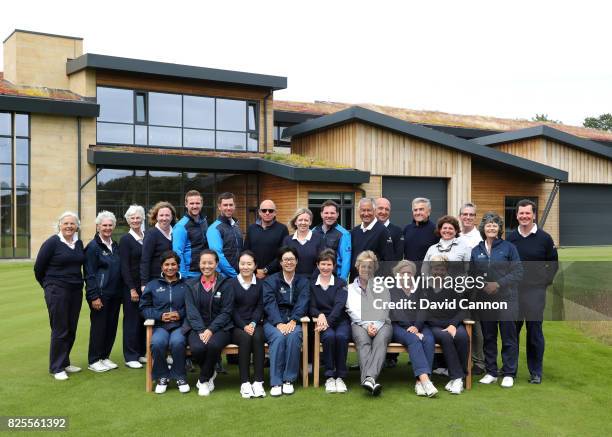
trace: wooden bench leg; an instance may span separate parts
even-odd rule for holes
[[[319,387],[320,357],[320,332],[315,330],[314,335],[314,349],[313,354],[314,352],[313,361],[313,385],[315,388]]]
[[[468,346],[469,344],[468,351],[467,371],[466,384],[466,389],[471,391],[472,385],[472,329],[472,325],[468,323],[465,327],[467,332],[468,338]]]
[[[303,336],[302,349],[302,365],[303,383],[303,387],[308,387],[309,382],[308,363],[308,322],[302,322],[302,332]]]
[[[146,392],[152,392],[152,384],[153,386],[152,377],[152,362],[151,345],[153,329],[153,326],[146,326]]]

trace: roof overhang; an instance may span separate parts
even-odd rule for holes
[[[88,162],[94,165],[118,168],[153,169],[191,171],[260,172],[299,182],[317,182],[357,184],[368,183],[370,178],[370,172],[351,169],[297,167],[282,163],[268,160],[258,157],[233,157],[199,156],[167,153],[161,154],[89,148],[88,153]]]
[[[553,140],[567,145],[608,159],[612,159],[612,149],[597,142],[578,137],[546,125],[542,125],[535,127],[506,132],[472,139],[471,142],[481,145],[488,146],[492,146],[504,143],[509,143],[528,139],[541,137]]]
[[[360,122],[376,126],[433,143],[477,157],[499,166],[515,169],[547,178],[563,181],[568,180],[568,172],[509,154],[466,140],[417,124],[412,123],[360,107],[356,106],[338,112],[304,122],[286,129],[283,134],[283,138],[304,136],[351,122]]]
[[[60,100],[10,95],[0,95],[0,110],[20,112],[37,113],[56,115],[90,117],[97,117],[99,114],[99,105],[95,102]]]
[[[275,76],[226,70],[177,64],[102,55],[89,53],[67,61],[66,70],[68,75],[75,73],[87,68],[142,74],[147,74],[182,79],[189,79],[204,80],[227,84],[259,87],[274,90],[279,90],[287,88],[287,77]]]

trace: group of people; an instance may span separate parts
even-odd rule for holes
[[[235,196],[224,192],[217,198],[218,218],[210,225],[202,214],[203,200],[198,191],[186,192],[185,213],[179,221],[173,204],[159,201],[146,215],[142,206],[131,205],[124,216],[131,229],[117,242],[112,239],[117,220],[113,212],[101,211],[96,218],[96,235],[85,247],[78,237],[80,225],[77,215],[67,211],[58,218],[57,233],[43,243],[34,266],[35,277],[44,289],[51,327],[50,372],[58,381],[81,369],[69,363],[82,301],[83,282],[90,311],[89,370],[102,373],[118,367],[109,357],[116,337],[120,308],[123,303],[123,351],[126,367],[139,369],[146,361],[143,319],[155,320],[151,346],[156,393],[164,393],[172,379],[183,394],[190,391],[186,373],[186,345],[200,370],[196,386],[199,396],[209,396],[215,387],[215,367],[225,346],[231,343],[239,346],[240,395],[244,398],[267,396],[264,387],[265,342],[269,347],[270,396],[291,395],[299,372],[302,343],[301,317],[312,317],[310,328],[320,333],[326,393],[346,393],[348,344],[353,340],[358,352],[362,386],[375,396],[383,390],[377,379],[384,365],[393,366],[398,357],[386,353],[389,341],[401,343],[408,351],[414,374],[416,395],[432,397],[438,392],[430,379],[434,368],[450,376],[445,390],[460,395],[468,363],[469,340],[462,321],[478,316],[461,309],[432,309],[415,311],[375,308],[374,299],[390,301],[426,299],[442,302],[456,292],[448,287],[418,287],[405,280],[403,286],[374,291],[375,276],[382,271],[413,278],[421,274],[439,278],[459,274],[487,274],[488,282],[476,292],[479,300],[504,296],[517,315],[506,313],[475,323],[473,350],[475,373],[485,375],[479,382],[491,385],[501,373],[503,387],[512,387],[518,364],[518,336],[524,319],[527,323],[527,352],[531,383],[541,383],[544,344],[542,321],[546,286],[553,281],[557,257],[552,238],[535,224],[536,205],[527,200],[519,202],[517,212],[519,227],[503,241],[504,222],[496,213],[486,213],[476,228],[476,206],[467,202],[459,212],[459,219],[445,215],[435,224],[430,221],[431,203],[424,197],[412,201],[413,221],[403,228],[390,223],[391,203],[386,199],[362,198],[357,206],[362,223],[349,231],[338,224],[339,206],[330,199],[321,205],[322,224],[313,228],[313,213],[307,208],[298,209],[289,222],[292,231],[276,220],[277,208],[272,199],[261,202],[257,221],[249,226],[244,237],[235,216]],[[522,261],[551,261],[548,275],[523,275]],[[501,331],[503,368],[497,369],[497,331]],[[443,358],[434,356],[436,342],[442,346]],[[456,264],[466,267],[462,273],[453,271]],[[381,265],[393,265],[391,273]],[[530,311],[519,315],[522,307]],[[143,231],[146,218],[149,226]]]

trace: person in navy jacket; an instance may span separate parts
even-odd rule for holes
[[[116,335],[124,285],[121,275],[121,263],[118,244],[112,239],[112,234],[116,225],[116,218],[112,212],[102,211],[96,216],[96,224],[97,232],[93,240],[89,242],[85,250],[86,297],[91,309],[90,316],[91,320],[88,359],[89,369],[96,372],[104,372],[118,367],[110,358]]]
[[[263,305],[262,282],[256,278],[255,272],[257,268],[255,254],[248,249],[241,253],[239,260],[239,274],[236,278],[232,278],[230,282],[234,295],[232,343],[239,345],[239,353],[238,360],[241,383],[240,393],[243,398],[258,397],[265,397],[265,391],[263,387],[265,351],[265,340],[262,323],[263,315]],[[254,371],[253,381],[251,384],[249,374],[251,359],[252,355]]]
[[[79,367],[71,365],[69,356],[75,340],[83,296],[83,280],[82,267],[85,258],[82,240],[78,239],[77,233],[80,226],[79,219],[75,213],[67,211],[60,215],[56,227],[58,232],[45,241],[39,250],[34,267],[35,278],[44,290],[44,296],[48,311],[51,330],[51,336],[49,362],[49,372],[54,375],[56,380],[68,380],[68,373],[75,373],[81,371]]]
[[[336,253],[330,249],[325,249],[319,254],[317,265],[319,276],[311,279],[310,290],[310,316],[316,320],[314,331],[319,331],[323,350],[322,360],[324,365],[326,378],[325,389],[327,393],[345,393],[347,389],[344,379],[347,375],[347,367],[346,363],[348,351],[348,345],[350,338],[350,322],[345,310],[347,295],[347,286],[346,282],[334,274],[336,259]]]
[[[185,215],[174,225],[172,233],[172,248],[179,256],[181,260],[181,276],[186,279],[200,276],[199,263],[199,256],[201,251],[208,248],[206,236],[208,227],[206,217],[202,215],[203,200],[201,194],[195,190],[190,190],[185,195]]]
[[[501,335],[502,347],[501,353],[503,366],[501,372],[503,379],[501,384],[505,389],[513,386],[517,371],[519,351],[516,324],[518,316],[518,286],[523,276],[523,270],[517,249],[512,243],[501,239],[504,229],[503,219],[497,214],[493,212],[488,212],[483,217],[479,226],[479,230],[484,240],[471,250],[471,275],[486,277],[486,284],[484,288],[476,293],[475,299],[479,301],[505,303],[508,309],[481,311],[477,313],[482,325],[486,375],[478,382],[485,384],[490,384],[496,382],[498,377],[497,354],[497,346],[498,328]]]
[[[321,204],[321,214],[322,224],[315,227],[312,232],[320,233],[325,247],[334,250],[337,255],[337,269],[336,276],[343,279],[344,281],[348,281],[351,265],[351,236],[350,232],[340,225],[337,221],[339,217],[339,207],[337,203],[332,200],[327,200]]]
[[[294,231],[293,235],[288,235],[283,242],[283,246],[287,246],[295,248],[299,257],[299,262],[296,269],[297,275],[303,275],[309,278],[315,273],[318,254],[326,247],[320,233],[309,230],[312,224],[313,216],[312,212],[306,208],[299,208],[291,219],[289,223],[290,228]]]
[[[185,357],[185,351],[186,343],[182,328],[186,316],[185,297],[188,292],[188,286],[179,273],[180,259],[176,253],[170,250],[160,254],[160,277],[151,281],[146,285],[140,300],[140,310],[143,318],[155,320],[155,324],[151,342],[151,349],[153,361],[152,377],[158,381],[154,392],[161,395],[166,391],[170,378],[175,379],[180,393],[188,393],[190,388],[186,380]],[[173,363],[168,367],[165,355],[170,348]]]
[[[302,342],[302,331],[300,321],[308,312],[310,295],[309,278],[296,274],[296,267],[299,262],[299,256],[296,248],[284,246],[279,251],[278,255],[281,265],[281,271],[266,278],[263,284],[263,298],[265,315],[264,332],[269,345],[270,363],[271,396],[278,396],[285,394],[289,395],[294,393],[293,383],[297,379],[300,361],[300,350]]]
[[[206,235],[210,249],[217,253],[219,260],[218,271],[231,278],[237,276],[239,255],[242,251],[243,247],[243,237],[237,220],[232,217],[235,211],[235,198],[232,193],[226,192],[219,195],[217,201],[218,209],[220,214],[215,222],[210,225],[207,231]]]
[[[161,273],[160,268],[160,257],[162,253],[172,249],[172,227],[176,218],[176,211],[171,203],[163,201],[155,204],[148,213],[149,226],[144,235],[140,268],[141,290],[150,281],[159,277]]]
[[[216,271],[219,263],[219,259],[216,252],[206,248],[200,254],[200,266],[201,276],[188,280],[188,291],[186,295],[186,307],[187,315],[183,329],[184,334],[188,335],[188,342],[191,349],[193,360],[199,364],[200,372],[197,384],[199,396],[208,396],[214,389],[214,380],[216,376],[215,365],[219,359],[223,348],[230,343],[231,338],[233,302],[233,290],[227,277]]]
[[[138,205],[131,205],[125,213],[125,218],[130,228],[129,232],[121,237],[119,244],[119,251],[121,263],[121,273],[124,284],[123,303],[123,350],[126,366],[135,369],[142,368],[142,363],[146,362],[145,356],[146,346],[146,332],[139,310],[139,302],[141,293],[139,269],[142,254],[143,236],[142,227],[145,215],[144,208]]]
[[[431,203],[429,199],[421,197],[413,199],[412,206],[413,222],[407,225],[404,229],[404,259],[415,262],[420,269],[420,264],[424,259],[426,253],[429,247],[437,243],[439,238],[435,235],[436,225],[430,220],[431,208]]]
[[[430,380],[435,349],[435,340],[430,328],[422,324],[417,325],[418,311],[418,300],[421,295],[420,290],[416,288],[413,281],[417,272],[416,264],[407,260],[401,260],[392,270],[394,279],[399,277],[401,286],[390,289],[390,300],[400,307],[390,309],[389,316],[392,322],[393,334],[392,342],[400,343],[407,349],[415,378],[416,378],[415,391],[418,396],[434,397],[438,391]],[[413,301],[415,309],[402,308]]]

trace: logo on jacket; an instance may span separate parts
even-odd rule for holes
[[[160,292],[165,292],[165,287],[161,286],[159,287],[158,287],[155,291],[159,293]]]
[[[279,289],[280,293],[284,294],[286,293],[286,289],[285,288],[281,286],[280,291]]]

